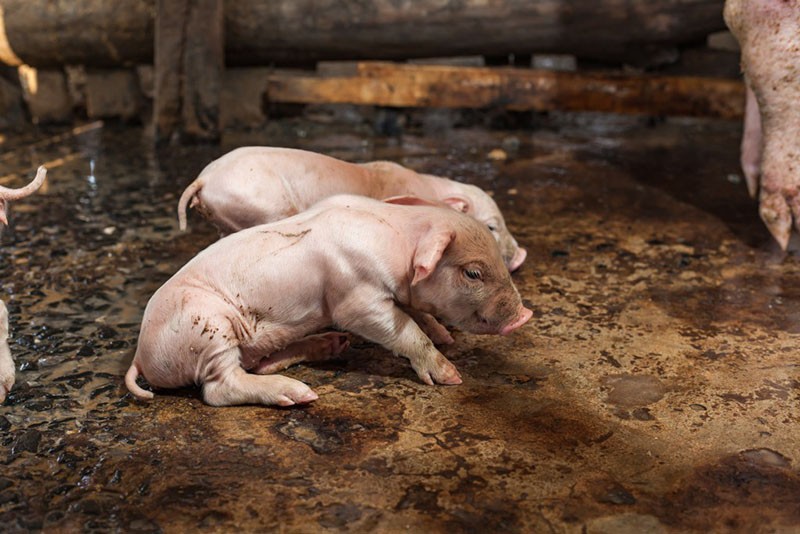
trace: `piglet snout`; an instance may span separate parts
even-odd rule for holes
[[[516,317],[508,324],[503,327],[500,331],[501,335],[505,335],[509,334],[526,323],[532,316],[533,312],[526,308],[521,306],[519,311]]]

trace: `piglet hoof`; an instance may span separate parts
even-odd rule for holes
[[[432,332],[429,336],[435,345],[449,345],[454,343],[455,341],[451,334],[442,326],[442,331],[434,333]]]
[[[331,357],[338,357],[343,352],[349,348],[351,336],[347,333],[332,332],[327,336],[330,340],[330,353]]]
[[[446,385],[457,385],[462,383],[462,379],[460,374],[456,367],[451,363],[445,359],[446,365],[436,370],[435,374],[431,375],[435,383]]]
[[[289,392],[279,395],[275,399],[275,404],[281,406],[286,407],[301,404],[307,404],[316,400],[320,397],[315,392],[308,387],[306,392]]]
[[[453,344],[455,341],[450,332],[442,325],[437,321],[431,317],[431,321],[426,322],[420,325],[423,331],[431,340],[436,345],[446,345]]]
[[[272,394],[271,402],[265,402],[268,404],[273,404],[286,407],[301,404],[307,404],[320,398],[312,389],[302,382],[277,375],[270,378],[282,378],[280,388]]]
[[[418,375],[423,382],[429,385],[439,384],[446,385],[457,385],[462,383],[461,375],[455,366],[442,356],[439,360],[432,362],[430,368],[424,364],[421,368],[414,367]]]
[[[418,324],[423,331],[431,340],[436,345],[446,345],[453,344],[455,340],[445,326],[441,324],[432,316],[426,313],[421,313],[417,318]]]

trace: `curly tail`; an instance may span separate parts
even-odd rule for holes
[[[44,166],[40,166],[37,170],[36,176],[30,183],[23,187],[16,189],[11,189],[0,185],[0,199],[8,201],[11,201],[20,199],[31,194],[41,186],[46,177],[47,170]]]
[[[187,219],[186,214],[187,208],[195,205],[196,201],[196,196],[202,188],[204,183],[199,176],[195,181],[190,184],[183,192],[179,201],[177,210],[180,230],[185,232],[187,225]]]
[[[139,374],[139,370],[134,359],[131,365],[125,376],[125,383],[129,391],[139,400],[149,400],[155,397],[153,393],[142,388],[135,382]]]

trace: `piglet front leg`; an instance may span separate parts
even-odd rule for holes
[[[449,345],[455,342],[451,334],[445,326],[438,322],[436,318],[430,314],[409,308],[407,309],[402,310],[409,314],[418,325],[424,333],[427,336],[437,345]]]
[[[412,367],[423,382],[429,385],[439,384],[454,385],[462,383],[461,375],[453,364],[442,355],[413,319],[396,305],[393,300],[376,298],[358,302],[353,301],[341,307],[334,316],[334,320],[344,328],[381,345],[397,354],[408,358]],[[347,310],[362,310],[358,313],[348,314]]]
[[[307,337],[295,342],[281,350],[277,351],[262,359],[256,367],[249,371],[256,374],[273,374],[301,362],[315,362],[324,361],[336,358],[350,346],[350,337],[348,333],[334,332],[326,332]]]

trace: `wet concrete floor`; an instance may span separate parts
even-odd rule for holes
[[[222,147],[194,147],[154,151],[140,128],[89,127],[74,135],[67,129],[6,137],[0,148],[0,184],[19,185],[40,164],[50,162],[47,190],[10,206],[11,226],[0,237],[0,294],[10,311],[12,351],[18,365],[17,384],[0,412],[0,530],[168,532],[204,531],[577,532],[795,531],[800,527],[799,402],[800,264],[796,253],[782,254],[771,241],[738,174],[739,123],[674,119],[662,122],[583,115],[529,131],[454,130],[384,138],[363,130],[285,120],[258,134],[230,135]],[[392,159],[416,169],[472,182],[494,192],[513,232],[530,255],[515,280],[536,316],[510,337],[481,337],[458,333],[455,345],[444,350],[465,377],[461,387],[429,387],[419,381],[407,362],[367,343],[356,343],[340,361],[291,368],[284,373],[312,385],[321,398],[306,408],[207,407],[194,389],[159,393],[151,403],[135,402],[121,380],[133,355],[142,311],[152,292],[194,254],[216,238],[214,229],[194,215],[188,233],[179,233],[174,210],[180,192],[207,162],[238,145],[257,143],[307,148],[351,160]],[[506,149],[505,161],[486,158],[496,148]]]

